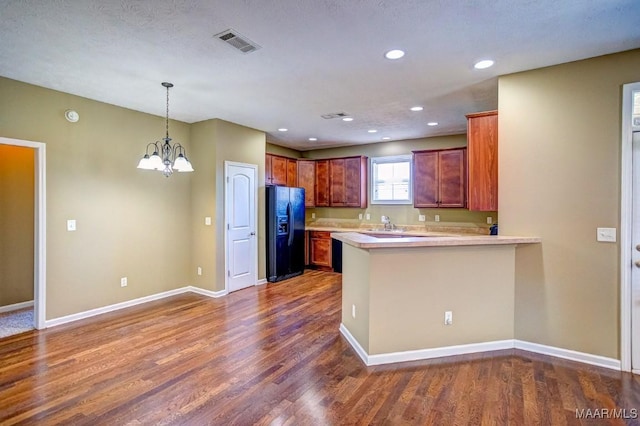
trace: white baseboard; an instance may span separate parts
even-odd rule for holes
[[[369,355],[345,326],[341,323],[339,330],[365,364],[369,366],[428,359],[449,356],[506,349],[517,349],[569,360],[620,371],[621,367],[621,360],[560,348],[554,347],[513,339],[444,347],[373,355]]]
[[[0,306],[0,313],[2,313],[9,312],[26,308],[33,307],[34,305],[34,301],[32,300],[30,301],[22,302],[4,306]]]
[[[202,295],[214,298],[217,298],[222,297],[228,294],[228,290],[215,291],[207,290],[197,287],[192,286],[188,286],[187,289],[192,292]]]
[[[620,371],[621,369],[621,361],[616,359],[571,350],[567,349],[548,346],[540,344],[523,341],[515,339],[514,342],[514,348],[556,357],[588,364]]]
[[[83,319],[110,312],[130,307],[144,303],[188,292],[192,292],[209,297],[218,298],[228,294],[227,290],[217,291],[211,291],[192,286],[185,286],[180,288],[135,299],[94,309],[45,321],[45,328],[52,327]],[[34,305],[32,300],[31,304]]]
[[[264,279],[259,279],[256,284],[257,285],[262,285],[267,284],[267,282],[266,278],[262,278]]]

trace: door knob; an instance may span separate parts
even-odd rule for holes
[[[250,236],[254,236],[257,234],[254,232],[252,232],[248,235]]]
[[[635,266],[640,268],[640,260],[639,260],[635,262],[634,261]]]
[[[635,247],[637,251],[640,251],[640,244],[637,244],[639,245],[635,245],[637,246]]]

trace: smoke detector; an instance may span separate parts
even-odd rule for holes
[[[240,34],[236,31],[232,29],[229,29],[217,34],[213,36],[219,39],[235,49],[240,51],[243,53],[250,53],[260,49],[260,46],[250,40],[246,37]]]

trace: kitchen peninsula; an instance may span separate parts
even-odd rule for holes
[[[515,253],[519,244],[539,243],[541,239],[534,237],[486,236],[437,236],[377,237],[355,232],[334,232],[330,236],[343,242],[342,309],[341,331],[367,365],[371,365],[490,350],[512,348],[514,336],[514,305]],[[445,312],[452,312],[452,323],[445,326]]]

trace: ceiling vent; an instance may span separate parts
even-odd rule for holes
[[[347,117],[350,115],[344,112],[339,112],[337,113],[333,113],[325,114],[321,115],[322,118],[327,119],[331,119],[338,118]]]
[[[260,46],[250,40],[246,37],[239,34],[236,30],[229,29],[218,34],[214,35],[214,37],[218,38],[232,47],[244,53],[250,53],[260,49]]]

